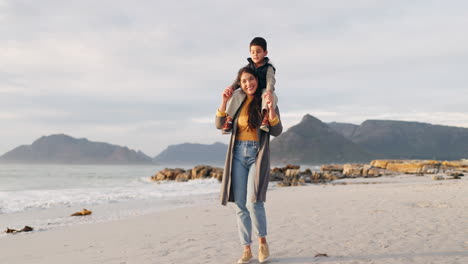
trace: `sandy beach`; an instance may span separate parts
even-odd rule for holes
[[[345,180],[346,184],[309,185],[301,187],[276,187],[269,191],[266,204],[271,255],[270,263],[425,263],[461,263],[468,263],[468,176],[458,180],[433,181],[430,176],[418,176],[401,175],[391,177]],[[222,207],[216,200],[206,205],[168,210],[156,213],[109,222],[77,225],[50,230],[4,236],[0,240],[0,263],[16,264],[41,263],[114,263],[122,264],[169,263],[235,263],[242,251],[238,238],[233,206]],[[318,253],[326,253],[329,257],[313,257]],[[255,258],[258,244],[254,243],[253,248]]]

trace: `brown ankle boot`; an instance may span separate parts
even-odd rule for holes
[[[245,264],[250,263],[250,261],[253,257],[251,251],[252,250],[244,250],[243,254],[240,259],[239,259],[237,263],[240,264]]]
[[[259,246],[258,259],[259,263],[263,263],[267,261],[269,258],[270,254],[268,245],[265,241],[265,243],[261,243]]]
[[[268,115],[268,111],[265,111],[260,129],[266,132],[269,132],[269,124]]]

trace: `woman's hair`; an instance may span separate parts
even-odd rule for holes
[[[241,77],[243,73],[248,73],[254,76],[257,81],[257,88],[254,94],[254,97],[249,106],[248,113],[249,113],[248,120],[248,126],[250,129],[254,129],[258,128],[261,124],[262,119],[261,110],[261,94],[262,94],[261,90],[258,86],[258,76],[255,70],[251,68],[248,66],[241,68],[238,73],[237,79],[237,83],[241,86]]]

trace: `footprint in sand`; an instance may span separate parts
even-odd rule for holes
[[[436,202],[426,201],[423,201],[415,203],[414,202],[413,206],[419,208],[449,208],[451,207],[449,203],[443,202]]]
[[[157,253],[160,253],[157,255],[162,256],[166,256],[170,254],[169,250],[161,250]]]

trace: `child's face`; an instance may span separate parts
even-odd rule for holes
[[[253,75],[249,73],[245,72],[241,74],[240,80],[240,84],[241,88],[245,94],[250,95],[254,95],[257,89],[258,85],[257,79],[256,79],[254,75]]]
[[[266,55],[267,57],[268,52],[266,51],[260,46],[259,46],[254,45],[250,47],[250,53],[252,61],[257,65],[255,66],[259,66],[264,63],[263,62]]]

